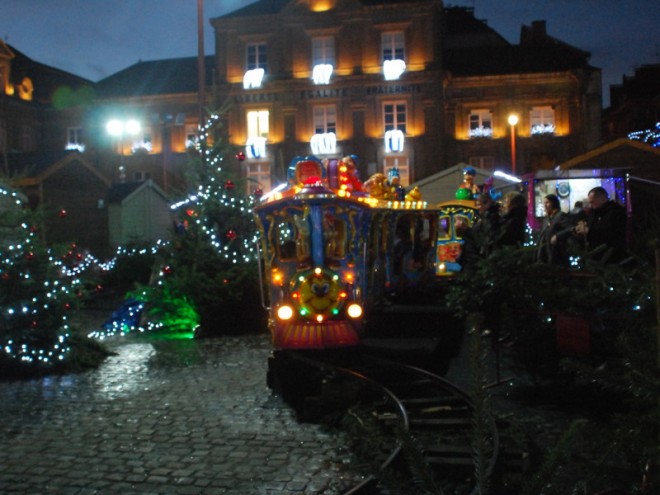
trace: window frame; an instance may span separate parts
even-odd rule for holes
[[[488,137],[492,137],[493,133],[493,114],[491,110],[487,108],[478,108],[470,110],[468,117],[468,133],[470,138]],[[473,122],[478,125],[473,126]],[[488,126],[483,124],[488,123]]]
[[[248,71],[260,68],[267,72],[268,65],[267,48],[267,43],[263,42],[250,42],[246,44],[245,55],[245,62],[246,70]],[[252,57],[254,60],[250,61]]]
[[[401,30],[397,30],[395,31],[386,31],[381,33],[381,63],[390,60],[401,60],[405,61],[405,33]]]

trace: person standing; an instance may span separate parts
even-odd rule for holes
[[[478,219],[470,227],[457,220],[456,229],[457,233],[464,241],[461,258],[461,263],[469,267],[479,259],[488,256],[492,250],[493,242],[498,231],[500,218],[499,213],[499,206],[487,191],[480,194],[475,203],[479,213]]]
[[[553,194],[548,194],[544,199],[543,205],[546,214],[539,235],[536,256],[537,261],[548,264],[559,265],[566,265],[568,262],[568,256],[566,250],[566,241],[570,236],[572,228],[569,215],[561,211],[559,198]]]
[[[610,198],[606,190],[602,187],[595,187],[588,192],[588,201],[590,210],[586,220],[579,221],[575,229],[576,234],[586,240],[587,249],[592,253],[598,249],[597,259],[610,263],[617,263],[623,260],[626,254],[626,236],[627,216],[625,208]],[[601,254],[600,249],[604,250]]]
[[[499,227],[499,231],[494,244],[495,247],[510,246],[522,247],[526,241],[527,208],[524,196],[520,193],[516,191],[510,191],[504,195],[502,210],[503,208],[503,213]]]

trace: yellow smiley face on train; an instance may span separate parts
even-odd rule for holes
[[[337,308],[341,302],[341,288],[338,276],[321,270],[316,270],[299,278],[298,291],[301,308],[306,311],[311,315],[329,315]]]

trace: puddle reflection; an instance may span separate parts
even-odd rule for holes
[[[126,344],[119,346],[115,349],[116,354],[108,358],[95,375],[96,389],[99,394],[108,398],[113,398],[132,394],[143,389],[148,378],[149,362],[156,352],[153,346],[147,342],[137,344]]]

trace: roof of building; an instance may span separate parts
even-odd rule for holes
[[[218,17],[223,19],[230,18],[248,16],[276,14],[280,12],[289,4],[296,0],[259,0],[251,4]],[[355,0],[356,2],[366,6],[370,6],[419,3],[440,3],[439,0]]]
[[[11,59],[11,66],[10,81],[15,85],[20,84],[26,77],[31,80],[34,88],[33,95],[33,102],[43,104],[52,104],[57,98],[57,90],[68,88],[70,90],[78,90],[82,88],[90,90],[90,94],[87,96],[92,96],[91,88],[93,87],[92,81],[50,66],[35,61],[30,58],[14,47],[1,41],[10,51],[13,56]]]
[[[457,76],[476,76],[494,74],[545,72],[592,68],[588,62],[590,53],[563,42],[547,34],[545,21],[534,21],[531,26],[521,26],[520,44],[514,45],[497,42],[493,37],[480,39],[489,41],[482,44],[466,43],[459,45],[455,43],[448,43],[443,55],[444,67]],[[455,36],[460,33],[464,33],[463,28],[474,31],[474,23],[466,22],[466,12],[458,16],[457,11],[469,9],[451,9],[455,15],[447,17],[448,29]]]
[[[170,201],[164,191],[157,186],[151,179],[144,181],[133,181],[113,184],[107,193],[107,200],[109,204],[120,204],[129,200],[133,195],[138,193],[139,190],[147,188],[154,191],[158,195],[162,197],[164,201]]]
[[[560,170],[579,168],[584,169],[627,169],[636,175],[649,178],[660,179],[660,150],[640,141],[623,138],[619,138],[571,159],[559,165]]]
[[[172,94],[191,93],[198,92],[198,57],[187,57],[149,61],[141,61],[98,82],[97,87],[97,94],[102,97],[124,97]],[[205,77],[207,86],[212,84],[215,57],[210,55],[205,57]]]

